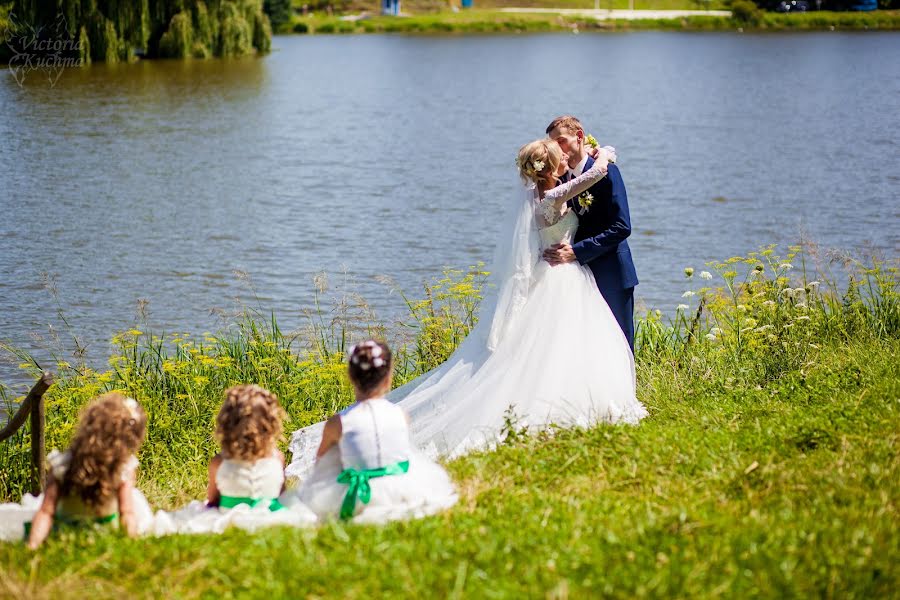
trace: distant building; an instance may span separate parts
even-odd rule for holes
[[[400,13],[400,0],[382,0],[382,14],[385,15],[398,16]]]

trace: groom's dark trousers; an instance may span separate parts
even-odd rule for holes
[[[618,166],[610,163],[607,176],[590,188],[589,192],[593,197],[589,207],[584,210],[579,204],[577,198],[571,201],[571,207],[579,213],[579,225],[573,244],[573,249],[579,263],[591,269],[600,292],[609,306],[634,352],[634,287],[639,283],[627,239],[632,231],[626,191]],[[583,171],[588,170],[594,163],[593,158],[589,157]]]

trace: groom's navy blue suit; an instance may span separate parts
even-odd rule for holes
[[[634,287],[639,283],[627,239],[632,231],[626,191],[618,166],[610,163],[607,176],[588,189],[594,200],[579,218],[579,225],[572,246],[578,262],[589,267],[593,273],[598,287],[634,351]],[[577,198],[570,201],[571,208],[582,213]],[[595,163],[590,155],[582,171],[587,171]]]

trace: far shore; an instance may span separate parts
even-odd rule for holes
[[[750,20],[738,18],[725,10],[614,10],[531,8],[503,8],[488,10],[476,9],[413,14],[391,17],[368,13],[328,16],[320,13],[297,17],[279,33],[314,34],[402,33],[417,34],[514,33],[560,31],[591,32],[642,30],[731,31],[900,31],[900,11],[846,12],[817,11],[799,14],[763,13]]]

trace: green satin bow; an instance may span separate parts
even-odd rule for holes
[[[349,487],[342,504],[340,514],[340,518],[344,520],[352,518],[355,508],[357,498],[367,505],[371,498],[371,487],[369,483],[369,479],[390,475],[398,475],[408,472],[409,466],[409,460],[390,465],[382,468],[357,470],[350,468],[343,470],[336,479],[338,483],[347,484]]]
[[[269,511],[276,511],[285,508],[277,499],[265,498],[235,497],[227,496],[220,496],[219,507],[230,509],[243,504],[249,505],[251,508],[261,504],[268,504]]]

